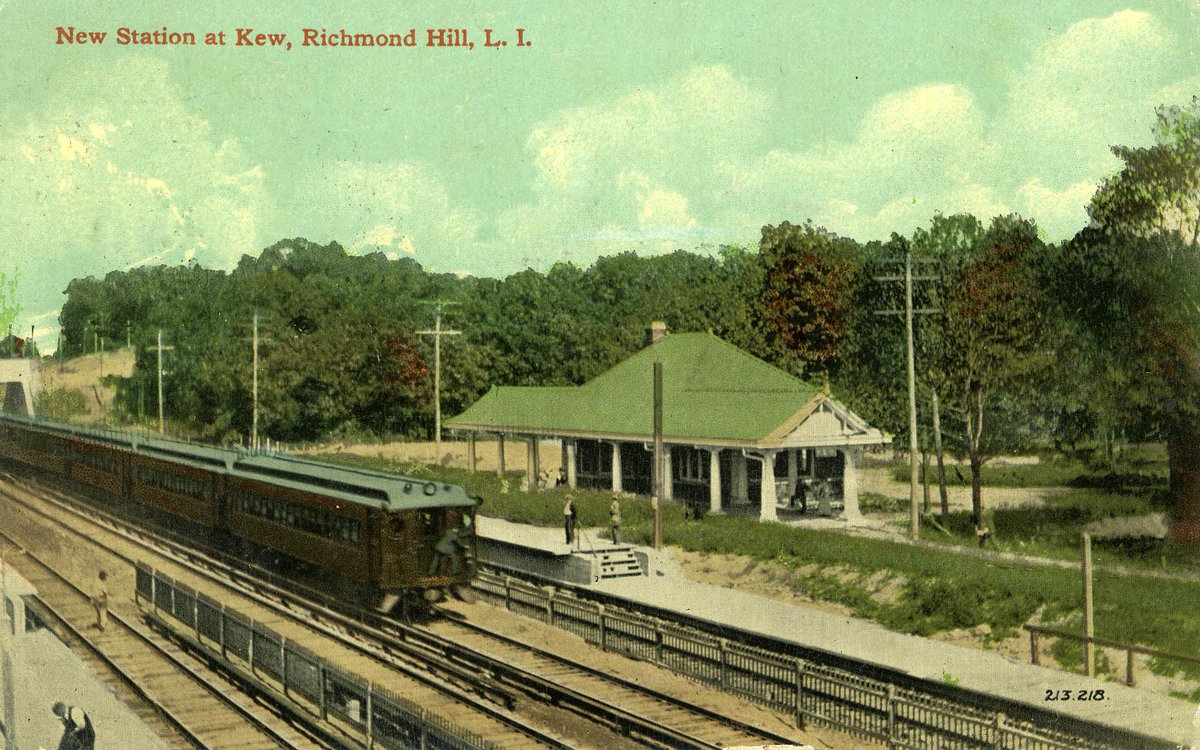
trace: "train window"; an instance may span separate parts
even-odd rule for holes
[[[239,493],[235,501],[237,507],[248,514],[258,516],[277,523],[285,524],[304,532],[342,542],[357,543],[362,539],[361,521],[322,510],[283,500],[255,495]]]

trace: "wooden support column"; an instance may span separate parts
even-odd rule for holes
[[[469,441],[469,453],[468,460],[469,464],[468,468],[471,473],[475,472],[477,468],[476,435],[477,434],[473,431],[469,433],[468,443]]]
[[[665,445],[662,452],[663,478],[662,476],[663,500],[668,501],[673,500],[673,477],[671,448],[669,445]]]
[[[720,448],[710,448],[710,472],[709,495],[709,513],[719,513],[721,510],[721,489],[720,452]]]
[[[573,439],[565,442],[567,459],[566,460],[566,474],[565,474],[567,485],[572,490],[577,488],[577,452],[576,443]]]
[[[499,434],[498,459],[498,464],[497,473],[502,476],[506,471],[505,448],[505,437],[503,433]]]
[[[789,499],[796,496],[798,474],[797,449],[787,449],[786,453],[787,457],[787,478],[788,482],[787,489]]]
[[[848,447],[842,450],[843,458],[843,500],[844,506],[843,515],[844,519],[851,523],[860,522],[862,518],[859,507],[858,469],[861,462],[861,448],[853,447]]]
[[[739,448],[732,453],[731,470],[731,498],[734,504],[744,504],[749,502],[748,490],[747,459]]]
[[[610,443],[612,447],[612,492],[618,493],[623,491],[621,472],[621,461],[620,448],[621,444],[617,442]]]
[[[762,470],[760,485],[760,521],[777,521],[777,499],[774,472],[775,450],[763,451],[761,458]]]

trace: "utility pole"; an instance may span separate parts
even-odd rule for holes
[[[919,478],[918,463],[918,436],[916,403],[914,331],[913,326],[914,315],[940,313],[935,309],[914,310],[912,290],[914,281],[931,281],[939,278],[935,276],[914,277],[912,272],[914,260],[910,248],[906,242],[904,261],[904,276],[900,277],[893,276],[877,277],[877,281],[903,281],[905,286],[905,307],[903,311],[897,310],[878,311],[879,315],[890,315],[901,314],[905,315],[907,359],[907,376],[909,419],[910,487],[910,526],[909,537],[913,542],[919,538],[919,518],[918,495]],[[926,259],[919,259],[915,262],[934,262]],[[897,258],[886,262],[898,262]]]
[[[433,330],[416,331],[420,335],[433,335],[435,343],[435,455],[435,463],[440,463],[441,457],[441,417],[440,394],[440,343],[442,335],[460,335],[462,331],[452,330],[442,330],[441,325],[441,319],[442,307],[457,304],[452,302],[434,301],[435,325]]]
[[[662,550],[662,504],[666,479],[664,475],[663,414],[663,370],[661,361],[654,361],[653,366],[653,511],[653,541],[655,550]]]
[[[163,381],[163,351],[174,349],[173,345],[164,347],[163,342],[163,331],[159,327],[157,337],[157,378],[159,427],[160,433],[165,434],[164,400]]]
[[[252,377],[252,425],[251,444],[252,448],[257,448],[258,436],[258,365],[259,361],[258,342],[258,325],[259,321],[257,309],[255,309],[253,315],[253,354]]]

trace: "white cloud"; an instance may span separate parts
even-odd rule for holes
[[[1086,225],[1088,220],[1086,208],[1097,187],[1097,183],[1084,180],[1073,184],[1062,190],[1054,190],[1044,184],[1040,178],[1035,177],[1022,185],[1019,191],[1023,204],[1023,214],[1037,219],[1039,225],[1052,236],[1067,236]]]
[[[180,93],[167,81],[165,65],[131,56],[115,67],[75,72],[87,85],[73,79],[49,91],[40,110],[29,112],[24,125],[0,134],[0,192],[7,198],[0,206],[0,221],[8,230],[6,241],[21,279],[17,295],[24,310],[42,310],[62,303],[61,293],[71,279],[148,262],[185,262],[192,257],[206,265],[222,267],[262,246],[255,227],[266,203],[261,174],[255,174],[233,145],[214,141],[208,123],[188,110]]]
[[[1110,144],[1145,142],[1156,107],[1170,100],[1171,72],[1181,56],[1175,36],[1157,19],[1148,13],[1126,10],[1107,17],[1082,20],[1042,45],[1025,68],[1012,79],[1007,107],[998,117],[996,131],[1002,139],[1006,161],[1022,164],[1020,178],[1009,186],[1015,189],[1036,173],[1061,190],[1085,178],[1095,182],[1099,175],[1112,173],[1119,165],[1109,151]]]
[[[298,203],[291,208],[291,219],[299,234],[316,241],[348,240],[348,249],[353,252],[392,248],[411,255],[418,255],[418,248],[436,248],[447,256],[471,244],[477,232],[478,220],[473,212],[454,205],[446,189],[434,171],[421,165],[409,163],[377,164],[343,161],[330,164],[315,165],[298,192]],[[419,258],[427,263],[431,258]]]

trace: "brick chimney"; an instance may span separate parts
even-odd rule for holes
[[[653,321],[648,328],[648,344],[652,345],[661,341],[665,338],[668,332],[666,323],[661,321]]]

